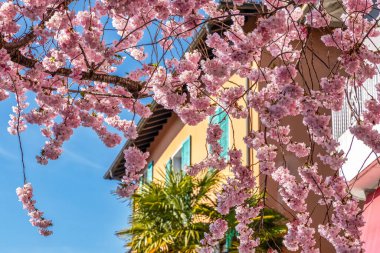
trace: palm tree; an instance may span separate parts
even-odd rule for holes
[[[130,241],[126,244],[135,252],[195,252],[205,232],[207,232],[210,222],[216,219],[219,216],[215,209],[214,195],[216,188],[220,183],[220,178],[218,172],[209,171],[197,177],[191,177],[182,173],[177,173],[172,170],[166,177],[166,182],[154,182],[143,184],[140,190],[134,194],[132,198],[134,209],[130,228],[118,232],[118,236],[130,236]]]
[[[209,224],[219,218],[225,218],[229,224],[229,229],[225,241],[220,245],[220,249],[229,252],[237,252],[238,241],[234,228],[237,224],[233,210],[227,216],[222,216],[216,211],[215,194],[216,190],[220,188],[222,179],[218,171],[210,170],[196,177],[192,177],[169,169],[165,182],[156,181],[143,184],[137,192],[132,196],[133,209],[130,228],[120,231],[116,234],[127,239],[126,247],[137,253],[173,252],[194,253],[199,247],[205,232],[209,232]],[[280,248],[283,236],[286,231],[283,217],[275,211],[265,208],[261,216],[253,220],[252,225],[260,238],[261,244],[257,252],[264,252],[269,248]],[[252,196],[248,204],[256,205],[259,198]]]

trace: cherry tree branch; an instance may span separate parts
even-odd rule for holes
[[[28,33],[22,37],[16,40],[9,43],[5,43],[4,42],[3,47],[8,50],[14,50],[19,49],[24,46],[30,43],[36,38],[36,33],[35,35],[34,30],[33,30]],[[49,8],[47,11],[46,16],[44,16],[40,23],[37,27],[37,29],[42,28],[44,28],[46,22],[48,22],[53,16],[57,10],[60,10],[67,9],[69,4],[74,1],[72,0],[65,0],[61,2],[54,8]]]
[[[144,85],[143,83],[131,80],[130,78],[125,78],[117,76],[101,73],[97,73],[93,71],[82,71],[81,76],[81,80],[86,81],[95,81],[108,83],[124,87],[126,89],[135,97],[139,97],[139,93]],[[37,60],[27,57],[21,54],[20,50],[7,50],[10,55],[12,62],[16,63],[22,66],[29,68],[35,68],[35,66],[38,62]],[[44,72],[52,75],[53,76],[57,75],[66,77],[70,77],[74,71],[68,68],[60,68],[54,72],[46,70]],[[3,44],[0,39],[0,48]]]

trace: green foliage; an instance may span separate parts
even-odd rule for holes
[[[134,209],[131,220],[131,228],[118,232],[118,236],[129,236],[130,240],[126,245],[137,252],[195,252],[205,232],[208,232],[209,222],[219,215],[215,210],[215,204],[212,199],[215,191],[215,187],[221,182],[217,172],[208,172],[198,177],[193,178],[182,173],[177,173],[170,170],[169,174],[166,178],[166,182],[154,182],[142,185],[142,187],[132,198]]]
[[[174,172],[171,168],[167,176],[163,175],[163,178],[166,178],[166,182],[154,182],[143,184],[141,188],[132,196],[132,201],[134,210],[131,219],[130,228],[118,232],[117,235],[127,239],[126,247],[138,253],[171,252],[175,252],[194,253],[199,246],[205,232],[208,232],[210,223],[221,217],[226,219],[229,223],[232,242],[229,252],[237,252],[237,236],[233,229],[237,223],[232,212],[226,216],[222,217],[216,210],[215,195],[216,189],[221,186],[222,179],[217,171],[208,171],[196,177],[185,175],[181,172]],[[274,211],[269,209],[264,209],[261,217],[257,217],[252,223],[256,235],[259,235],[262,243],[258,252],[265,252],[259,250],[264,250],[270,247],[277,248],[281,246],[282,237],[286,231],[283,217]],[[253,197],[249,200],[255,206],[257,198]]]

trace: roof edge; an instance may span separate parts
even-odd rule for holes
[[[112,180],[115,179],[113,175],[113,172],[116,168],[117,170],[117,165],[121,163],[123,158],[123,153],[125,149],[133,144],[133,141],[129,139],[128,139],[126,143],[123,146],[104,175],[103,178],[106,179]],[[144,127],[146,123],[149,118],[141,118],[138,123],[137,126],[137,132],[140,133],[140,132]],[[151,105],[151,110],[153,114],[154,112],[158,105],[157,102],[153,101]]]

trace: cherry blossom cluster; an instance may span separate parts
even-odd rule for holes
[[[253,236],[254,230],[248,226],[252,221],[252,219],[258,216],[262,207],[260,205],[256,207],[250,207],[247,205],[242,205],[236,208],[236,216],[238,223],[236,227],[236,231],[237,231],[240,244],[238,248],[239,252],[245,253],[249,253],[260,244],[259,238],[252,240]]]
[[[296,218],[291,222],[287,224],[288,229],[288,233],[284,236],[284,244],[288,249],[292,251],[296,251],[302,248],[302,252],[309,253],[316,253],[320,251],[315,248],[316,241],[314,237],[315,232],[314,228],[310,227],[312,220],[310,217],[308,212],[304,213],[299,213]]]
[[[29,222],[33,225],[31,226],[37,227],[40,234],[44,236],[48,236],[52,234],[53,232],[48,228],[52,226],[52,221],[50,220],[45,219],[43,216],[44,213],[38,210],[35,206],[36,201],[32,199],[33,197],[33,188],[31,183],[26,183],[22,188],[20,187],[16,189],[16,192],[20,202],[22,203],[24,209],[28,210],[28,215],[30,218]]]
[[[323,180],[322,175],[318,174],[318,164],[298,168],[299,174],[308,188],[316,194],[322,197],[319,201],[319,205],[332,205],[333,214],[329,223],[325,225],[320,224],[318,228],[318,232],[329,241],[332,243],[338,252],[344,252],[348,251],[353,252],[360,252],[362,243],[359,238],[361,233],[360,229],[364,224],[363,219],[359,212],[358,202],[350,198],[350,195],[348,194],[346,184],[343,178],[336,175],[327,177]],[[346,231],[342,234],[340,233]]]
[[[362,141],[368,146],[376,153],[380,152],[380,134],[377,130],[373,129],[373,125],[366,123],[368,124],[362,124],[354,126],[350,128],[351,132],[355,135],[355,137]]]
[[[201,240],[201,244],[204,246],[198,251],[201,253],[210,253],[214,252],[215,247],[217,247],[219,243],[220,240],[223,239],[226,232],[228,228],[228,222],[222,219],[217,219],[217,220],[213,222],[210,226],[210,233],[206,233],[204,237],[205,238]]]
[[[17,102],[17,106],[12,106],[12,110],[14,114],[10,114],[10,119],[8,122],[9,126],[8,128],[8,132],[13,135],[17,135],[18,131],[19,132],[25,131],[27,127],[26,122],[26,120],[23,114],[23,110],[27,108],[29,104],[30,103],[26,102],[25,90],[17,90],[19,91],[15,91],[15,97]],[[14,88],[15,90],[18,88]]]
[[[272,175],[273,179],[278,182],[279,186],[279,192],[283,199],[286,204],[293,210],[300,213],[305,212],[307,208],[306,201],[307,195],[308,197],[309,189],[303,184],[297,182],[295,176],[291,175],[288,169],[283,167],[279,167]]]
[[[220,156],[221,152],[222,152],[222,148],[219,142],[222,136],[223,132],[219,125],[215,124],[210,124],[207,129],[207,136],[206,141],[208,144],[210,153],[207,158],[206,158],[200,162],[187,167],[186,170],[189,175],[195,176],[201,171],[207,168],[211,168],[219,170],[225,169],[227,165],[226,159]]]
[[[223,132],[219,125],[215,124],[210,124],[207,130],[207,138],[206,140],[209,145],[210,145],[211,155],[213,155],[214,154],[219,156],[221,154],[222,150],[222,148],[219,142],[220,138],[221,139]]]
[[[243,166],[241,160],[242,154],[241,150],[235,150],[233,149],[229,151],[229,154],[231,170],[233,173],[233,177],[227,178],[227,181],[223,186],[222,192],[218,196],[218,206],[217,208],[218,212],[225,215],[229,213],[232,208],[235,208],[236,212],[236,216],[238,223],[235,230],[239,233],[238,237],[240,242],[239,252],[251,252],[259,243],[259,239],[255,239],[253,229],[249,227],[252,221],[259,213],[262,207],[263,206],[253,207],[249,206],[246,202],[252,195],[253,191],[256,187],[256,178],[247,166]]]
[[[306,16],[306,24],[310,25],[311,27],[316,28],[325,27],[329,25],[331,21],[331,17],[322,9],[320,10],[312,9]]]
[[[270,175],[275,169],[275,160],[277,156],[277,147],[274,145],[265,143],[264,133],[257,132],[255,131],[251,131],[244,139],[244,141],[247,146],[256,150],[257,152],[256,156],[259,160],[259,164],[260,170],[263,174],[268,174]],[[279,136],[275,135],[276,139]]]
[[[218,196],[218,205],[217,209],[219,213],[224,214],[229,214],[230,209],[244,204],[247,199],[252,196],[252,189],[254,189],[256,185],[256,179],[251,170],[247,166],[243,166],[241,160],[242,154],[242,150],[230,150],[229,153],[231,170],[235,176],[227,178],[227,182],[223,185],[223,190]]]
[[[117,188],[116,193],[121,197],[130,197],[135,191],[138,187],[138,183],[143,173],[147,163],[146,161],[149,156],[149,153],[143,153],[138,149],[134,147],[130,147],[124,151],[125,167],[125,174],[122,179],[119,187]]]

